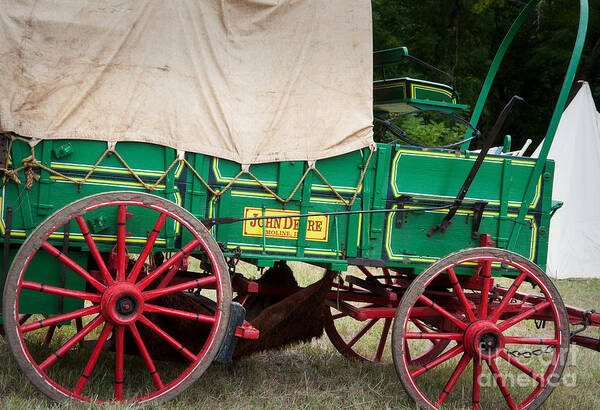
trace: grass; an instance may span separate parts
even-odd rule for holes
[[[228,365],[213,364],[200,380],[175,400],[164,404],[164,408],[180,409],[193,407],[204,408],[403,408],[411,409],[416,407],[405,392],[397,377],[389,354],[383,355],[383,364],[362,363],[342,357],[329,341],[326,335],[319,339],[283,350],[260,353]],[[563,382],[553,392],[544,407],[550,409],[595,409],[600,407],[598,392],[600,388],[600,356],[595,352],[573,346],[563,377]],[[9,409],[34,408],[84,408],[84,406],[68,404],[54,404],[37,391],[20,372],[11,358],[6,342],[0,339],[0,359],[3,364],[0,370],[0,407]],[[573,281],[561,280],[555,282],[566,304],[587,308],[600,307],[600,280]],[[319,279],[321,272],[317,269],[294,266],[300,285],[306,285]],[[374,336],[365,341],[364,350],[375,349],[380,339]],[[470,391],[459,384],[453,394],[470,396]],[[442,388],[447,377],[431,380],[432,386]],[[362,326],[350,323],[345,328],[345,332],[354,333]],[[112,389],[112,376],[96,382],[106,384],[106,389]],[[113,406],[91,405],[92,408],[130,408],[127,406]],[[247,274],[256,275],[249,267],[243,267]],[[80,371],[80,365],[73,364],[73,371]],[[587,332],[597,337],[598,331]]]

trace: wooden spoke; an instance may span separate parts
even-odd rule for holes
[[[181,318],[186,319],[193,320],[205,323],[209,323],[211,324],[215,323],[216,319],[215,317],[204,315],[198,313],[192,312],[188,312],[179,310],[145,303],[144,310],[148,312],[152,312]]]
[[[407,362],[410,363],[412,362],[412,358],[408,344],[406,338],[404,341],[404,348],[406,353]]]
[[[150,300],[165,295],[187,290],[193,288],[206,288],[211,286],[215,284],[217,279],[215,275],[193,280],[169,287],[147,291],[143,293],[144,297],[144,300]]]
[[[419,298],[420,301],[429,307],[434,309],[440,313],[440,314],[448,319],[457,325],[461,329],[465,329],[468,325],[456,317],[424,295],[421,295]]]
[[[407,332],[405,335],[406,339],[417,339],[440,340],[450,340],[459,341],[463,339],[463,334],[459,333],[444,333],[422,332]]]
[[[89,315],[96,314],[100,312],[100,306],[92,306],[85,308],[79,309],[68,313],[52,317],[29,323],[21,326],[21,332],[25,333],[45,327],[58,324],[59,323],[77,318],[81,318]]]
[[[161,338],[167,342],[185,357],[192,362],[196,361],[197,357],[192,352],[187,349],[166,332],[158,326],[144,316],[142,315],[140,318],[140,322],[141,322],[157,334]]]
[[[36,291],[44,293],[59,295],[78,299],[87,300],[93,302],[100,302],[100,295],[86,292],[72,290],[40,284],[41,283],[26,281],[22,281],[22,288]]]
[[[381,335],[379,344],[376,352],[375,359],[376,363],[381,361],[386,342],[392,322],[392,318],[386,318],[384,324],[383,330]]]
[[[505,295],[500,304],[496,309],[491,315],[489,319],[491,322],[496,323],[499,319],[509,303],[512,298],[517,291],[519,287],[528,275],[526,272],[522,272],[515,280]]]
[[[510,394],[510,393],[500,373],[494,360],[488,360],[487,362],[488,366],[492,372],[498,386],[510,409],[516,409],[517,406]]]
[[[480,407],[480,396],[481,380],[482,362],[478,359],[473,359],[473,378],[472,401],[472,410],[478,410]]]
[[[56,258],[62,263],[82,277],[100,292],[104,291],[107,287],[94,278],[85,270],[71,259],[65,255],[60,251],[56,248],[47,242],[42,243],[42,248]]]
[[[157,389],[163,389],[164,385],[157,370],[151,357],[141,337],[135,324],[130,324],[129,327],[139,351],[147,366],[151,376]]]
[[[456,293],[458,298],[461,303],[469,321],[475,321],[476,319],[474,314],[471,308],[458,279],[452,267],[447,269],[447,270],[451,283],[451,285]]]
[[[100,253],[93,238],[85,220],[82,216],[77,216],[76,219],[81,232],[92,255],[94,260],[96,263],[106,282],[109,286],[113,284],[114,280],[108,270],[106,266],[105,262]]]
[[[500,356],[505,360],[535,380],[540,384],[544,384],[544,378],[534,371],[516,359],[508,355],[505,351],[501,351]]]
[[[430,362],[419,367],[410,373],[412,377],[417,377],[429,371],[440,364],[454,357],[459,354],[464,352],[464,348],[462,345],[458,345],[439,356]]]
[[[157,278],[169,269],[173,265],[180,262],[183,257],[188,255],[201,243],[199,239],[195,238],[187,244],[180,250],[174,255],[157,268],[151,273],[140,281],[137,285],[140,290],[145,289],[149,285]]]
[[[145,262],[152,250],[154,246],[156,240],[166,220],[167,216],[166,214],[161,213],[157,220],[149,237],[140,255],[137,259],[127,279],[130,282],[135,283],[142,268]]]
[[[181,265],[181,262],[175,264],[170,268],[168,272],[162,279],[156,289],[160,289],[165,287],[170,284],[171,281],[175,275],[179,270]]]
[[[126,244],[125,244],[127,232],[126,233],[127,205],[118,205],[117,222],[117,281],[124,281],[126,277],[127,258],[126,249]]]
[[[109,323],[105,323],[105,325],[103,329],[87,364],[75,388],[74,393],[78,395],[82,393],[85,386],[93,370],[101,352],[104,347],[107,340],[112,330],[113,325]]]
[[[115,360],[115,367],[114,396],[115,400],[119,401],[123,399],[123,391],[124,377],[123,373],[124,361],[124,336],[125,326],[117,326],[115,332],[115,351],[116,355]]]
[[[42,371],[46,370],[49,366],[53,364],[76,344],[81,340],[89,333],[104,322],[103,316],[98,315],[95,319],[88,323],[82,330],[77,333],[72,337],[62,346],[39,365],[38,368]]]
[[[47,330],[43,344],[46,346],[49,346],[54,335],[56,329],[56,325],[51,325]]]
[[[470,356],[464,353],[444,388],[440,394],[437,400],[436,405],[441,406],[449,395],[459,378],[470,361],[471,360]]]
[[[347,349],[351,349],[354,344],[367,333],[369,329],[370,329],[376,324],[379,319],[372,319],[361,329],[347,345]]]
[[[559,343],[558,339],[550,338],[546,338],[524,337],[514,337],[506,336],[504,340],[505,340],[505,344],[520,344],[543,345],[558,345]]]
[[[551,301],[545,301],[531,307],[530,309],[502,322],[497,327],[502,331],[504,331],[518,323],[532,316],[533,314],[542,312],[545,309],[551,305]]]
[[[481,262],[482,266],[481,275],[482,280],[482,284],[478,314],[478,319],[487,319],[488,313],[489,294],[491,278],[491,269],[492,261],[486,260]]]
[[[414,325],[418,327],[419,330],[423,333],[430,333],[430,329],[425,326],[421,321],[415,318],[411,318],[410,320]],[[427,339],[429,340],[433,343],[435,344],[438,340],[439,339]]]

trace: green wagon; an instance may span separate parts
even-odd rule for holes
[[[0,164],[5,176],[1,194],[2,271],[4,283],[2,321],[5,337],[20,368],[37,388],[54,400],[151,402],[171,399],[198,379],[214,360],[229,361],[237,339],[260,339],[260,331],[244,318],[244,302],[254,294],[284,296],[300,291],[297,287],[268,286],[242,276],[236,270],[238,261],[273,270],[292,260],[337,273],[324,300],[325,331],[342,355],[365,361],[381,362],[391,349],[397,372],[409,395],[422,407],[463,406],[483,407],[505,403],[511,408],[536,408],[549,396],[565,365],[570,342],[595,349],[597,340],[569,333],[569,323],[600,324],[599,315],[565,306],[545,271],[550,219],[558,205],[551,200],[554,163],[546,158],[580,58],[587,25],[587,0],[581,0],[581,22],[574,53],[539,159],[487,154],[485,134],[482,154],[468,151],[495,74],[513,38],[538,0],[528,3],[501,45],[474,110],[464,145],[439,149],[397,144],[376,144],[315,161],[287,160],[246,165],[221,157],[144,142],[111,142],[78,138],[37,139],[11,132],[2,134]],[[412,110],[433,110],[449,113],[464,110],[453,87],[413,78],[385,78],[375,82],[373,108],[380,118]],[[406,48],[375,53],[376,68],[408,59]],[[189,343],[167,324],[172,319],[203,330]],[[155,335],[179,360],[157,360],[147,334]],[[174,296],[184,294],[204,300],[204,311],[183,304]],[[528,361],[519,356],[519,349],[539,349]],[[452,392],[457,382],[469,387],[463,398]],[[511,388],[510,378],[525,375],[526,384]],[[480,380],[486,368],[495,380],[490,387]],[[106,392],[99,380],[113,378],[114,389]],[[440,392],[430,381],[441,377],[448,381]]]

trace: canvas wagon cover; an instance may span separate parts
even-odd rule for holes
[[[341,154],[372,144],[372,41],[370,0],[114,0],[102,1],[0,0],[0,130],[37,138],[78,138],[112,141],[142,141],[225,158],[244,164],[289,160],[313,160]]]

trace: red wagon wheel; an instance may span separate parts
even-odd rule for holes
[[[173,398],[200,377],[216,356],[225,335],[231,301],[231,288],[226,264],[217,244],[203,225],[187,211],[173,203],[153,195],[131,192],[111,192],[94,195],[77,201],[59,210],[34,230],[19,250],[8,274],[4,294],[4,324],[8,343],[20,368],[37,388],[54,400],[157,402]],[[159,303],[175,293],[194,289],[204,289],[212,295],[217,307],[215,314],[204,315]],[[157,318],[202,323],[206,329],[205,340],[193,345],[183,344],[165,330]],[[206,272],[184,280],[174,280],[180,261],[192,252],[204,255],[210,268]],[[31,301],[48,296],[65,298],[63,313],[51,315],[35,314],[25,322],[17,320],[31,312]],[[182,240],[179,250],[156,267],[144,263],[153,252],[167,252],[164,231],[180,232]],[[48,260],[50,254],[67,267],[67,281],[58,287],[53,273],[44,276],[36,257]],[[182,357],[180,363],[164,362],[152,357],[152,341],[139,335],[150,334]],[[65,254],[51,244],[50,239],[62,236],[61,228],[71,220],[72,254]],[[77,260],[77,253],[87,252],[98,269],[97,274]],[[100,250],[114,245],[115,257],[112,264],[107,263]],[[112,234],[91,232],[99,220],[103,226],[114,226]],[[62,325],[50,342],[45,338],[47,330],[53,325]],[[142,251],[130,261],[127,248],[136,246]],[[87,337],[90,348],[84,349],[82,341]],[[127,232],[142,233],[138,238]],[[77,321],[79,326],[65,326]]]
[[[558,291],[540,268],[522,256],[502,249],[476,248],[453,253],[433,264],[414,280],[399,305],[393,326],[392,349],[396,370],[408,394],[423,408],[440,408],[445,405],[449,407],[496,408],[503,402],[511,409],[536,408],[541,405],[559,381],[568,356],[569,338],[568,316]],[[437,357],[419,365],[412,364],[407,354],[407,347],[413,352],[425,343],[424,339],[449,340],[448,348]],[[436,331],[415,327],[412,320],[448,319],[455,327],[450,331]],[[492,277],[492,269],[506,277]]]
[[[335,302],[326,308],[325,330],[334,347],[344,356],[366,362],[381,362],[389,344],[389,335],[392,323],[392,317],[371,319],[364,321],[359,321],[346,314],[338,311]],[[363,266],[357,266],[370,281],[375,281],[382,287],[398,285],[396,278],[387,268],[382,268],[382,275],[378,275],[367,267]],[[420,363],[435,357],[443,350],[449,342],[444,340],[432,340],[430,348],[411,358],[411,363]],[[339,294],[342,301],[354,307],[380,307],[381,305],[371,304],[344,300],[343,292]],[[332,289],[334,293],[338,290],[351,291],[348,285],[335,280]],[[370,291],[355,285],[352,290],[359,294],[370,294]],[[419,321],[415,321],[420,326],[426,327],[430,325]]]

